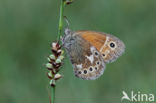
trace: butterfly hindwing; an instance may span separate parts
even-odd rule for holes
[[[94,80],[101,76],[103,74],[105,67],[104,61],[103,60],[100,54],[95,47],[91,46],[90,46],[86,54],[88,55],[84,55],[84,62],[79,63],[81,64],[73,63],[73,64],[75,76],[81,78],[85,80]]]
[[[110,63],[114,61],[120,56],[122,55],[125,49],[125,45],[124,44],[121,40],[116,37],[112,35],[100,32],[88,31],[77,31],[76,33],[80,35],[83,38],[93,45],[93,46],[97,48],[97,49],[101,54],[103,56],[104,62],[109,63]]]
[[[71,38],[70,35],[66,38],[64,39],[65,41],[64,47],[65,47],[70,58],[70,60],[72,64],[74,69],[74,73],[76,77],[86,80],[94,80],[101,76],[103,73],[105,68],[105,64],[103,59],[101,55],[98,50],[87,41],[81,37],[81,36],[76,33],[72,33]]]

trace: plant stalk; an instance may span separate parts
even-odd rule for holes
[[[62,33],[63,29],[64,17],[64,7],[66,3],[65,4],[65,0],[61,0],[60,9],[59,21],[58,32],[58,42],[60,42],[60,38],[63,32]],[[52,85],[52,89],[51,102],[54,103],[55,103],[55,88],[57,87],[53,86]]]
[[[65,0],[61,0],[60,9],[60,14],[59,21],[58,34],[58,41],[60,41],[60,38],[62,34],[63,29],[64,17],[64,9],[66,2],[65,4]]]
[[[51,102],[54,103],[55,103],[55,86],[52,86],[52,91]]]

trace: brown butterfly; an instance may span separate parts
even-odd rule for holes
[[[105,64],[110,63],[116,60],[118,57],[122,55],[125,49],[125,46],[123,42],[116,37],[112,35],[100,32],[90,31],[78,31],[74,32],[67,28],[65,30],[65,34],[62,40],[63,44],[63,47],[66,49],[69,56],[74,69],[74,73],[76,77],[81,78],[85,80],[94,80],[100,77],[103,73],[105,69]]]

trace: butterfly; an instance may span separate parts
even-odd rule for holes
[[[98,78],[103,74],[106,67],[106,64],[114,62],[115,60],[123,54],[125,50],[125,46],[123,42],[115,36],[101,32],[89,31],[73,31],[68,28],[66,28],[64,32],[64,36],[62,39],[63,46],[66,50],[71,62],[74,69],[74,73],[76,77],[86,80],[94,80]]]

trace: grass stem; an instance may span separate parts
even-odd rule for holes
[[[58,41],[60,41],[60,37],[62,34],[63,29],[64,17],[64,10],[65,4],[65,0],[61,0],[60,9],[60,14],[59,21],[58,34]]]
[[[53,86],[52,89],[51,102],[54,103],[55,103],[55,86]]]
[[[61,36],[63,32],[62,33],[63,29],[64,17],[64,7],[66,3],[65,4],[65,0],[61,0],[60,7],[60,11],[59,20],[58,33],[58,43],[60,40],[60,36]],[[54,86],[52,86],[52,90],[51,101],[53,103],[55,103],[55,91],[56,87]]]

